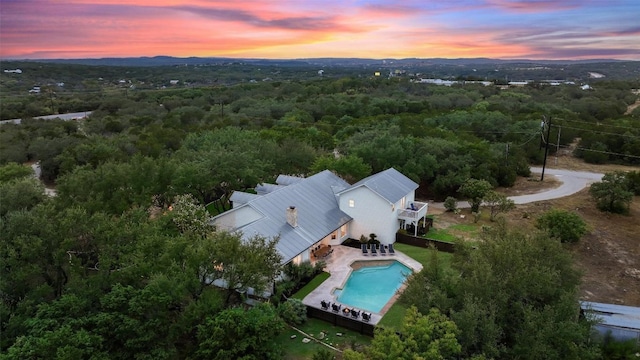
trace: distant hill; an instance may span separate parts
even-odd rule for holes
[[[485,58],[460,58],[456,59],[436,58],[377,59],[359,58],[314,58],[292,59],[269,59],[206,57],[186,57],[156,56],[151,57],[103,58],[26,60],[27,61],[53,63],[110,66],[166,66],[227,64],[234,63],[251,65],[296,66],[318,65],[323,66],[381,66],[385,67],[404,66],[449,65],[478,65],[519,64],[564,65],[598,63],[622,62],[620,60],[604,59],[578,60],[544,60],[512,59],[508,60]]]

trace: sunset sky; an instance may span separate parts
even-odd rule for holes
[[[227,1],[205,0],[0,0],[0,58],[11,59],[133,57],[163,55],[177,56],[267,58],[359,57],[366,58],[468,58],[472,57],[546,59],[585,59],[602,58],[640,60],[640,0],[344,0],[245,0]]]

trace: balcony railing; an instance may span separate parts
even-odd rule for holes
[[[418,202],[413,202],[405,209],[398,209],[398,218],[401,219],[411,221],[417,221],[422,217],[426,216],[428,208],[428,203]],[[410,206],[413,205],[413,208]]]

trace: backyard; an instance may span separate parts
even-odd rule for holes
[[[339,327],[317,319],[309,318],[306,323],[296,329],[290,328],[276,338],[285,353],[285,359],[311,359],[314,353],[324,348],[335,353],[336,358],[341,359],[340,351],[348,348],[357,349],[370,343],[372,338],[354,331]],[[431,259],[435,250],[397,243],[394,245],[396,250],[404,253],[425,266]],[[406,307],[396,301],[385,314],[379,324],[381,326],[396,328],[400,327],[405,313]],[[328,273],[322,273],[291,297],[302,299],[329,277]],[[436,252],[443,266],[448,267],[452,258],[452,254],[441,252]],[[305,337],[312,340],[306,343],[302,341]],[[397,295],[393,298],[398,300]],[[336,352],[333,348],[340,350]]]

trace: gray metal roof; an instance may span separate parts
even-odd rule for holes
[[[234,207],[244,204],[260,196],[256,194],[239,191],[234,191],[230,197],[230,201],[234,203]]]
[[[256,186],[255,189],[258,195],[264,195],[272,192],[284,186],[284,185],[271,184],[267,183],[261,183]]]
[[[592,313],[602,320],[601,324],[632,329],[640,330],[640,307],[635,307],[602,303],[588,302],[583,301],[581,304],[581,308],[586,311]]]
[[[363,179],[344,190],[340,192],[340,194],[345,193],[353,189],[363,186],[368,188],[379,195],[393,205],[409,193],[416,190],[419,185],[392,167],[386,170]]]
[[[259,235],[271,238],[277,236],[281,237],[276,247],[283,257],[283,263],[288,262],[296,256],[343,225],[352,220],[352,218],[340,210],[335,192],[347,188],[349,184],[328,170],[326,170],[312,176],[286,186],[281,186],[266,194],[253,199],[238,209],[248,206],[263,214],[263,217],[237,229],[242,232],[244,237]],[[286,220],[286,210],[291,206],[295,206],[297,213],[297,227],[290,226]],[[228,211],[236,211],[235,208]]]
[[[276,180],[276,184],[281,185],[290,185],[301,181],[305,179],[305,178],[281,174],[281,175],[278,176]]]

